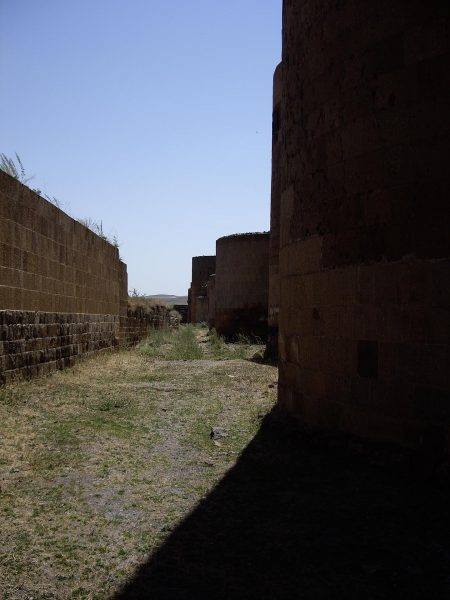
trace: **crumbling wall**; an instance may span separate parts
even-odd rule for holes
[[[199,323],[207,320],[208,309],[206,296],[207,292],[206,288],[209,276],[215,272],[216,266],[216,256],[199,256],[192,258],[192,281],[188,296],[189,314],[189,322],[194,323]]]
[[[278,355],[278,325],[280,294],[279,261],[280,237],[280,203],[281,199],[280,172],[283,146],[281,132],[282,68],[281,62],[277,67],[274,74],[273,89],[272,141],[272,169],[271,192],[271,218],[269,248],[269,289],[268,312],[268,334],[266,355],[274,360]]]
[[[163,305],[155,305],[150,308],[139,306],[130,306],[127,312],[127,316],[120,319],[121,331],[121,343],[128,345],[132,345],[147,337],[152,330],[176,328],[180,325],[180,316],[178,312]]]
[[[282,139],[284,149],[281,169],[280,326],[280,368],[279,405],[315,425],[419,448],[421,452],[440,454],[450,447],[450,311],[450,255],[449,166],[450,98],[449,11],[417,0],[343,1],[332,4],[318,0],[285,0],[283,12]]]
[[[221,335],[231,337],[239,333],[254,335],[266,340],[267,334],[267,328],[269,269],[269,233],[250,233],[229,236],[220,238],[216,244],[215,311],[214,323],[217,330]]]
[[[183,324],[188,322],[188,305],[182,304],[184,305],[176,304],[174,306],[174,310],[178,312],[180,316],[181,320],[181,324],[182,322]]]
[[[23,375],[35,375],[72,364],[75,357],[116,345],[120,342],[120,317],[126,315],[127,297],[127,278],[126,265],[120,261],[118,250],[56,207],[4,172],[0,172],[0,381],[7,381]]]

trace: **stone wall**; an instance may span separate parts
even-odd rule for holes
[[[215,282],[216,278],[215,274],[209,276],[207,287],[208,309],[208,316],[207,321],[210,328],[215,328],[215,319],[216,305]]]
[[[318,0],[285,0],[283,14],[282,134],[283,162],[281,167],[280,330],[280,368],[279,405],[315,425],[402,444],[439,455],[450,448],[450,252],[449,169],[450,97],[449,10],[434,3],[400,0],[322,2]]]
[[[203,296],[197,296],[196,300],[195,319],[195,323],[206,323],[208,319],[208,301],[207,292],[206,288]]]
[[[0,383],[7,383],[21,378],[43,375],[74,364],[77,357],[85,356],[100,350],[117,346],[117,332],[119,325],[119,315],[96,315],[7,310],[0,312]]]
[[[166,306],[161,305],[157,305],[149,309],[142,307],[128,307],[127,316],[120,318],[121,343],[128,345],[132,345],[137,343],[148,335],[152,330],[156,330],[170,328],[177,328],[180,324],[180,315]]]
[[[181,318],[181,323],[183,323],[183,324],[188,322],[188,307],[187,303],[186,305],[175,304],[174,306],[174,310],[176,310],[179,314]]]
[[[206,288],[209,276],[215,272],[216,266],[216,256],[199,256],[192,258],[192,278],[191,287],[188,294],[188,303],[189,307],[188,312],[189,318],[189,322],[194,323],[199,323],[207,320],[207,315],[208,309],[206,296],[207,292]]]
[[[281,199],[280,178],[280,168],[282,160],[282,152],[283,148],[281,132],[282,64],[280,63],[274,72],[273,94],[272,137],[272,169],[271,192],[271,221],[269,247],[269,289],[268,312],[268,334],[266,355],[272,359],[278,358],[278,325],[280,294],[279,263],[280,235],[280,203]]]
[[[252,233],[234,235],[221,238],[216,243],[215,311],[214,324],[219,334],[230,337],[240,333],[254,335],[266,340],[267,334],[269,250],[269,233]]]
[[[22,376],[36,376],[74,363],[76,357],[115,346],[121,342],[121,318],[126,319],[128,298],[126,265],[120,260],[118,249],[107,242],[56,207],[4,172],[0,172],[0,382],[10,381]]]
[[[117,248],[105,241],[62,211],[5,173],[0,170],[0,309],[89,314],[125,314],[128,295],[126,267],[120,260]]]

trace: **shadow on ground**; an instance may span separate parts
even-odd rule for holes
[[[258,434],[243,453],[238,463],[191,515],[186,518],[120,593],[115,596],[115,600],[146,599],[153,600],[246,599],[332,599],[337,598],[380,599],[442,599],[450,597],[449,491],[436,484],[417,480],[369,463],[367,457],[357,456],[343,447],[333,448],[312,436],[283,428],[273,416],[266,418]]]

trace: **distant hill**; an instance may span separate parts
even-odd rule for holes
[[[157,294],[153,295],[150,295],[146,297],[168,304],[177,305],[187,305],[188,301],[187,296],[178,296],[166,294]]]

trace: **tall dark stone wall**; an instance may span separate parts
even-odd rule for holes
[[[208,317],[207,288],[207,283],[210,275],[215,273],[216,265],[216,256],[199,256],[192,258],[192,278],[191,287],[188,294],[188,316],[189,322],[196,323],[207,321]]]
[[[418,447],[422,451],[440,454],[450,447],[450,261],[449,158],[450,107],[449,4],[400,0],[338,0],[285,0],[283,11],[283,58],[281,120],[283,163],[281,167],[280,272],[280,406],[315,425]]]
[[[271,192],[271,223],[269,245],[269,289],[268,312],[268,327],[267,356],[275,359],[278,354],[278,325],[280,294],[279,261],[280,237],[280,212],[281,190],[280,186],[282,155],[283,148],[281,130],[282,73],[282,63],[277,66],[274,74],[273,89],[272,141],[272,169]]]

